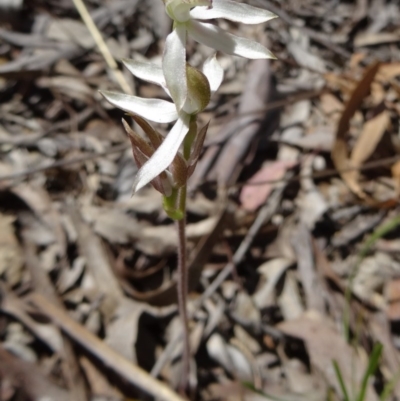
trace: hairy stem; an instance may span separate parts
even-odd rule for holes
[[[183,331],[183,348],[182,365],[181,388],[184,392],[187,388],[190,366],[190,354],[189,333],[188,322],[187,305],[188,283],[188,278],[186,260],[186,238],[185,234],[186,220],[186,216],[183,219],[176,221],[178,233],[178,274],[177,283],[178,305]],[[183,195],[186,201],[186,190]]]

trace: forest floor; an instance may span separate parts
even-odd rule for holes
[[[271,10],[280,17],[262,25],[246,26],[220,20],[217,24],[233,33],[260,41],[274,53],[278,60],[254,61],[217,54],[225,73],[224,83],[200,118],[201,123],[211,122],[203,153],[190,183],[187,235],[190,273],[191,397],[196,400],[375,401],[400,400],[400,102],[400,6],[397,0],[285,0],[250,0],[250,4]],[[163,210],[161,195],[149,186],[131,196],[133,178],[137,170],[121,120],[125,115],[104,100],[98,90],[122,91],[121,85],[141,97],[165,97],[161,89],[134,79],[119,61],[123,58],[160,62],[165,38],[172,27],[160,0],[88,0],[86,4],[122,74],[117,80],[71,0],[0,1],[0,401],[148,400],[151,393],[176,401],[181,374],[181,329],[176,302],[176,237],[174,225]],[[188,55],[191,64],[199,67],[212,50],[191,42]],[[158,127],[165,134],[169,126]]]

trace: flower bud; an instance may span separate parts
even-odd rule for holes
[[[122,121],[131,143],[133,155],[136,164],[139,169],[151,158],[155,150],[152,145],[148,143],[139,135],[135,131],[131,129],[128,123],[123,119]],[[158,176],[154,178],[151,182],[152,186],[159,192],[165,196],[169,196],[172,191],[171,183],[165,171]],[[145,122],[151,129],[151,127],[144,119],[138,118],[141,123],[142,129]]]
[[[194,171],[201,153],[208,128],[209,124],[208,122],[197,134],[194,142],[192,146],[192,150],[188,161],[188,169],[187,174],[189,178],[192,175]]]
[[[193,67],[188,64],[186,66],[187,84],[188,92],[186,101],[183,107],[184,111],[189,114],[197,114],[205,109],[209,103],[211,95],[210,85],[208,80],[204,74],[200,71]]]

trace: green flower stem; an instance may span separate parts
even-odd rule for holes
[[[173,189],[172,193],[169,197],[163,196],[163,207],[168,216],[173,220],[177,221],[183,219],[185,214],[185,202],[182,202],[182,196],[186,197],[186,189],[184,192],[182,188],[178,189]]]
[[[197,115],[192,115],[191,117],[188,134],[186,135],[183,146],[183,155],[185,159],[186,160],[190,160],[189,159],[191,152],[193,143],[197,135]]]

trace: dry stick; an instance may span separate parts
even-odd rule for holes
[[[90,332],[84,327],[75,321],[64,311],[56,306],[41,295],[37,293],[33,293],[27,298],[44,313],[49,318],[67,334],[83,347],[100,360],[107,366],[115,372],[123,377],[130,383],[155,397],[165,401],[185,401],[181,397],[165,384],[155,379],[142,369],[134,364],[112,349],[100,339]]]
[[[114,75],[116,80],[120,86],[123,91],[128,94],[133,94],[132,90],[122,73],[119,71],[118,66],[108,47],[103,38],[101,34],[97,28],[92,18],[82,0],[73,0],[73,2],[82,19],[87,27],[106,62],[108,66],[112,71]]]
[[[196,300],[194,304],[195,307],[192,313],[189,313],[189,318],[192,318],[195,312],[203,303],[207,299],[215,292],[226,278],[231,274],[233,270],[243,259],[246,253],[250,247],[255,237],[266,221],[270,219],[278,207],[286,184],[285,182],[281,182],[273,192],[269,198],[267,203],[261,208],[256,219],[249,230],[233,257],[231,262],[227,264],[212,283],[204,292],[201,297]],[[168,361],[171,355],[182,338],[182,333],[170,342],[160,356],[150,372],[152,376],[157,377],[160,373],[164,366]],[[292,177],[293,173],[289,172],[286,176],[287,181]]]

